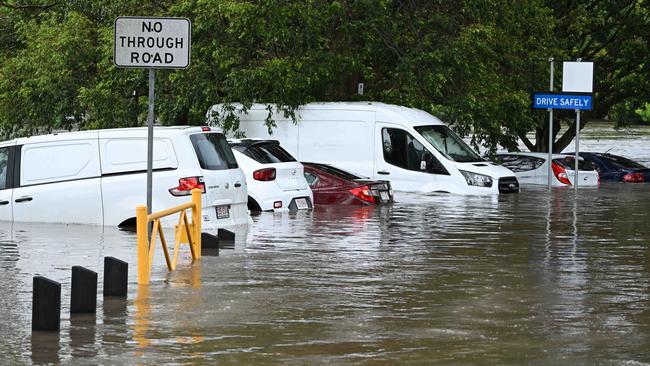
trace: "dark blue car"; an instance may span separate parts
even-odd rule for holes
[[[636,183],[646,182],[650,182],[650,169],[636,162],[624,157],[607,153],[580,152],[579,155],[587,161],[591,162],[595,165],[601,180],[606,181],[616,181]],[[567,153],[572,155],[575,153]]]

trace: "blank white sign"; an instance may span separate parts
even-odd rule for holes
[[[593,93],[593,62],[563,62],[563,77],[562,92],[576,92]]]

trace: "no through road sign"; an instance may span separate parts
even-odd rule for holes
[[[125,17],[118,17],[115,22],[114,33],[114,63],[119,67],[162,68],[185,68],[189,66],[190,60],[191,36],[191,25],[189,20],[185,18]]]

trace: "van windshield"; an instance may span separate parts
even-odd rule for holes
[[[191,141],[202,169],[209,170],[218,170],[233,169],[238,167],[236,160],[233,153],[224,136],[219,133],[201,133],[190,135]]]
[[[424,126],[417,126],[413,128],[428,141],[431,145],[448,159],[452,161],[461,162],[476,162],[483,161],[478,154],[471,149],[464,141],[449,128],[443,125],[426,125]]]

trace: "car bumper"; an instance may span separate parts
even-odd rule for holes
[[[269,211],[282,212],[297,209],[294,199],[299,198],[308,198],[308,208],[313,208],[313,195],[310,189],[305,189],[299,190],[284,191],[277,195],[276,196],[261,200],[256,199],[262,211]],[[275,202],[280,202],[283,204],[278,208],[275,207]]]

